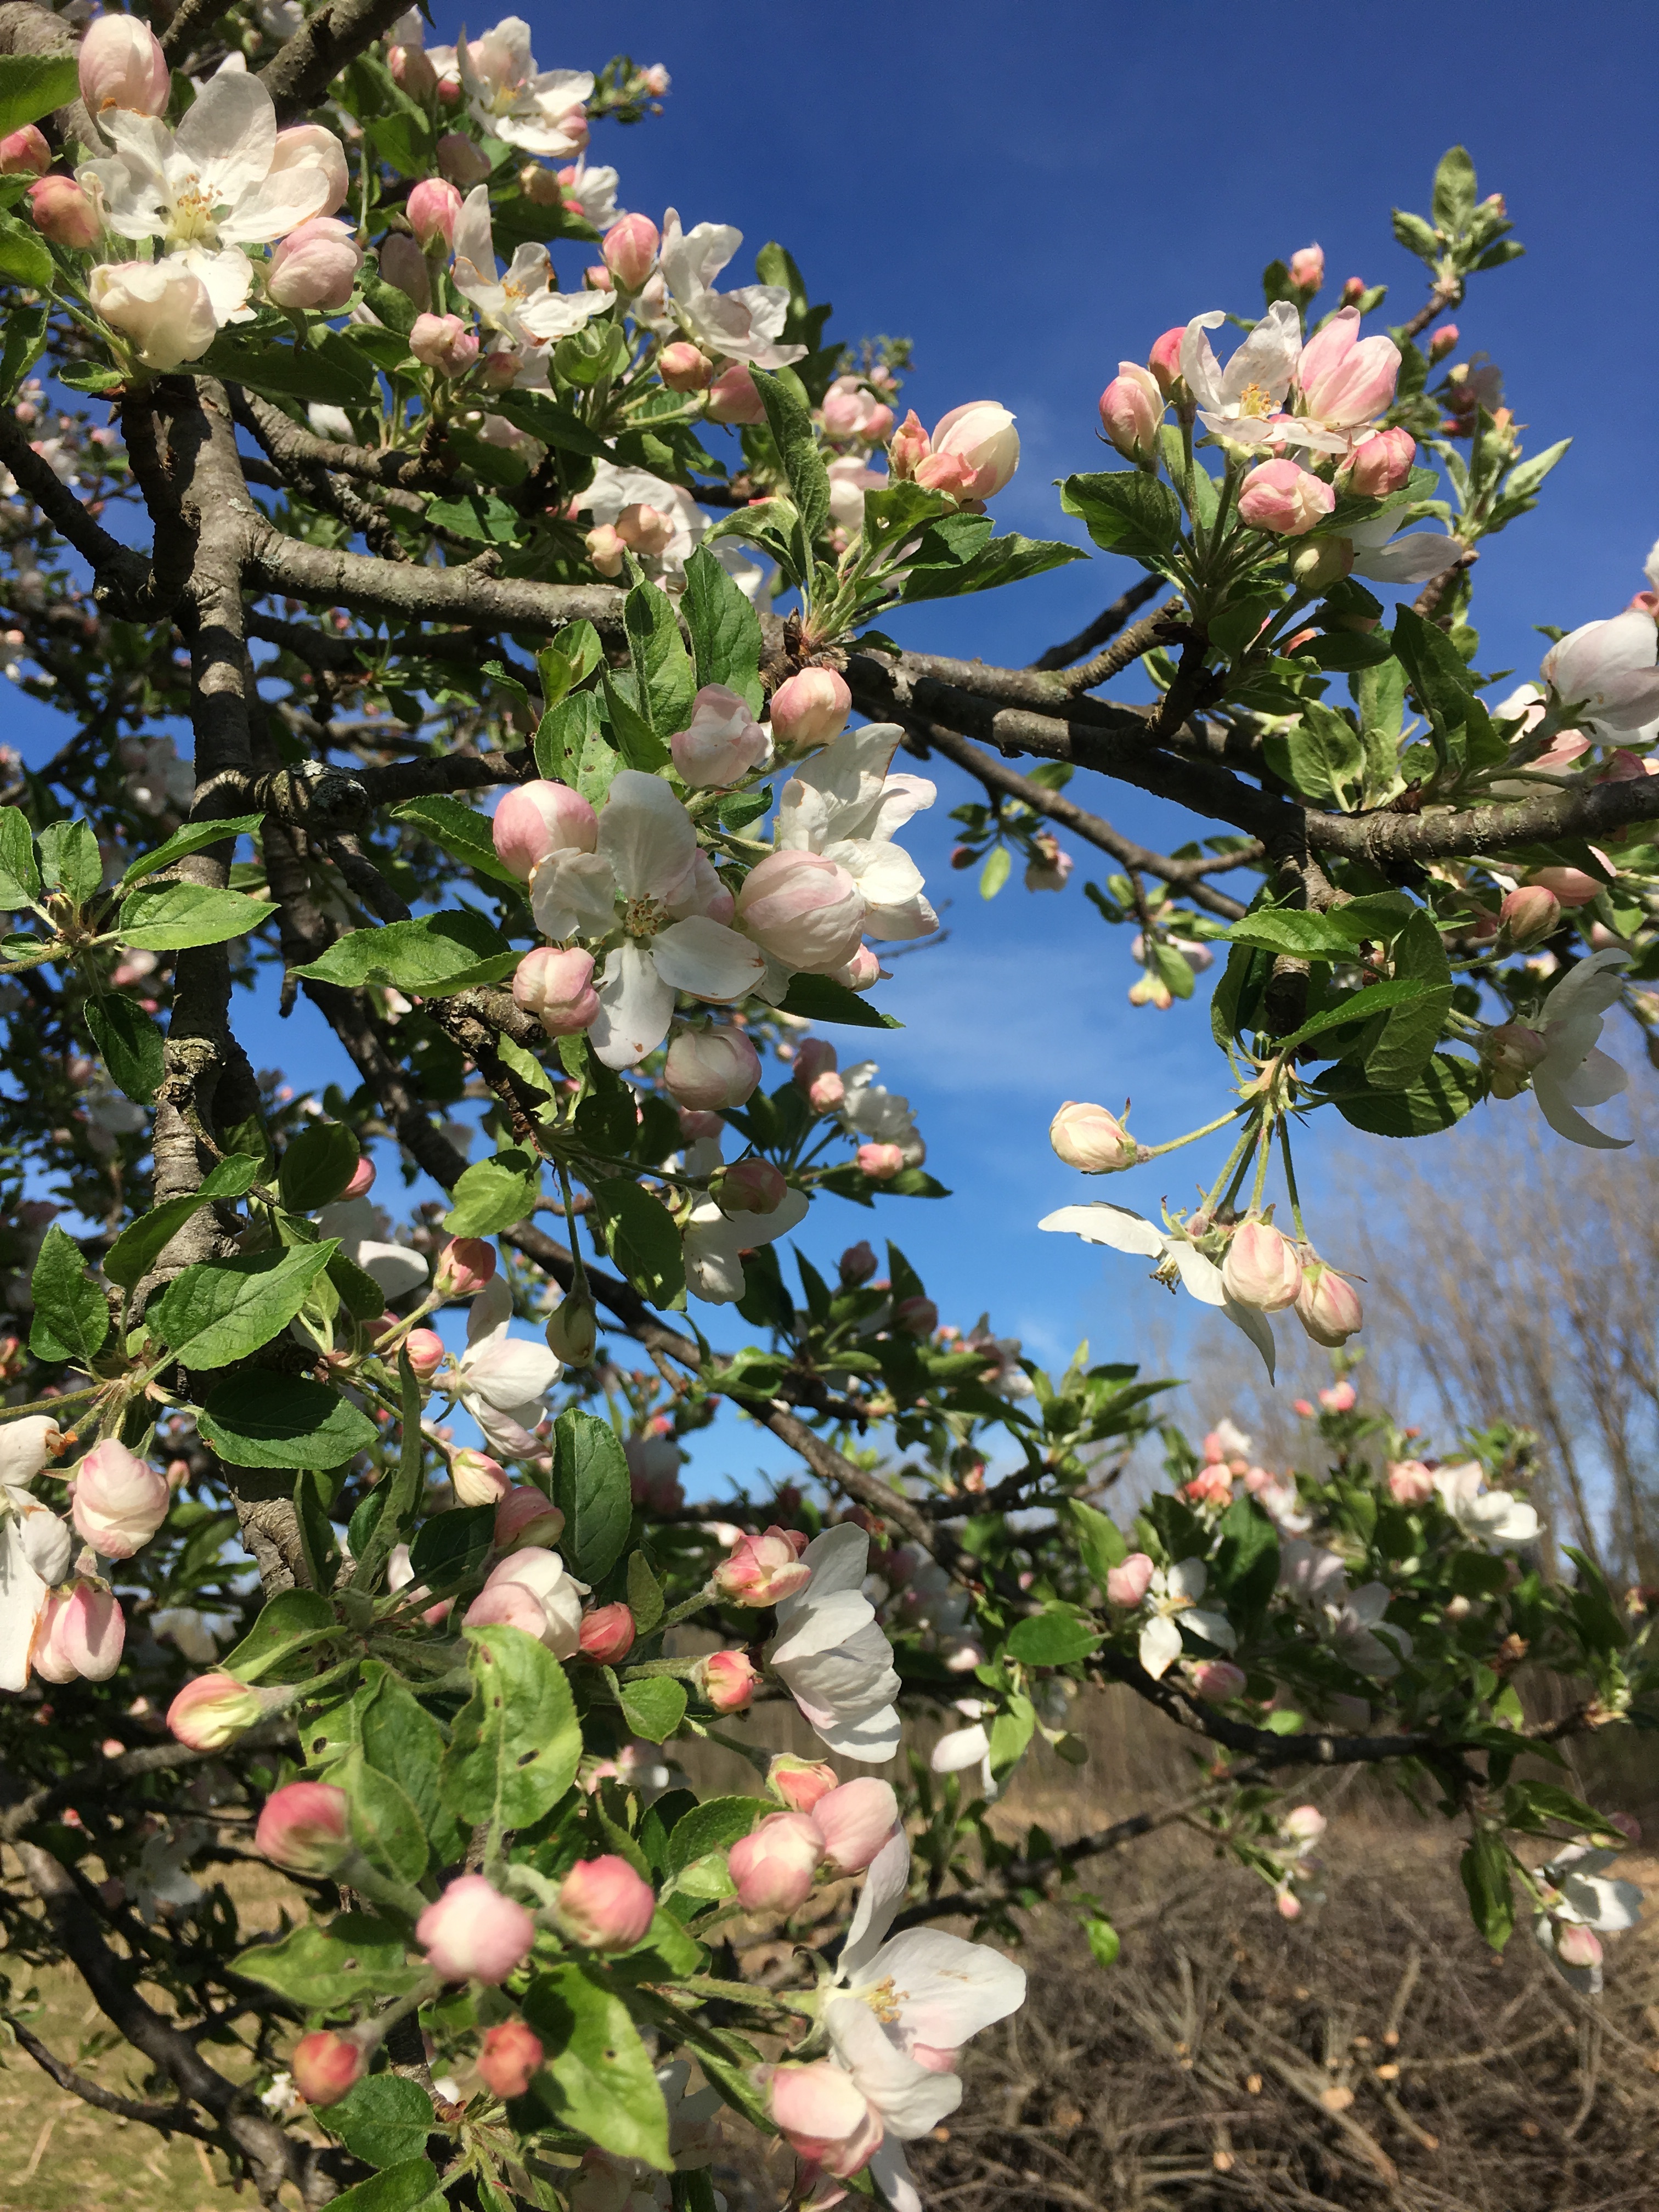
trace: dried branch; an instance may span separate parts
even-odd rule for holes
[[[1161,588],[1161,580],[1154,576],[1139,580],[1103,611],[1095,622],[1073,638],[1047,650],[1030,665],[1035,672],[1062,669],[1115,636],[1133,613]]]

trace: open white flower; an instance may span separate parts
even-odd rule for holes
[[[788,311],[789,295],[784,288],[763,284],[743,286],[724,294],[714,290],[714,278],[726,267],[742,242],[742,233],[731,226],[700,222],[689,232],[683,231],[677,210],[665,212],[659,264],[683,330],[706,352],[772,369],[799,361],[807,350],[804,345],[778,343]]]
[[[467,1348],[459,1359],[456,1395],[477,1423],[493,1449],[516,1457],[537,1449],[532,1430],[542,1417],[544,1395],[562,1372],[562,1362],[542,1342],[512,1336],[508,1332],[513,1311],[512,1291],[505,1277],[498,1272],[473,1301],[467,1319]]]
[[[551,155],[574,153],[585,141],[585,130],[565,128],[565,121],[591,96],[595,81],[589,71],[538,69],[532,51],[530,26],[522,18],[508,15],[475,41],[463,36],[455,50],[455,60],[471,116],[494,137],[527,151]]]
[[[1537,1026],[1545,1043],[1544,1057],[1532,1070],[1533,1090],[1543,1117],[1559,1134],[1590,1149],[1623,1149],[1632,1140],[1611,1135],[1589,1122],[1577,1109],[1601,1104],[1628,1088],[1628,1074],[1620,1064],[1597,1048],[1605,1014],[1620,995],[1628,954],[1616,946],[1595,952],[1578,963],[1550,994]]]
[[[914,940],[937,929],[937,916],[923,893],[924,878],[911,856],[891,841],[914,814],[933,805],[937,787],[927,779],[908,774],[890,775],[888,769],[902,733],[896,725],[872,724],[847,732],[793,769],[782,792],[774,833],[776,848],[810,851],[835,861],[852,878],[866,902],[866,927],[877,939]]]
[[[0,1517],[0,1690],[18,1693],[27,1688],[29,1678],[31,1650],[48,1595],[48,1585],[31,1562],[20,1515],[9,1511]]]
[[[691,1294],[708,1304],[731,1304],[744,1296],[746,1285],[741,1254],[769,1243],[799,1225],[811,1208],[808,1194],[792,1187],[771,1212],[726,1214],[712,1196],[699,1196],[682,1234],[687,1285]],[[695,1174],[711,1174],[720,1160],[719,1141],[706,1140],[693,1148],[687,1167]]]
[[[1187,1628],[1206,1642],[1227,1652],[1236,1649],[1237,1637],[1225,1614],[1198,1607],[1206,1586],[1207,1571],[1203,1560],[1191,1559],[1154,1571],[1142,1607],[1150,1615],[1140,1632],[1138,1649],[1140,1665],[1154,1679],[1160,1679],[1183,1650],[1182,1629]]]
[[[401,1296],[427,1281],[429,1264],[424,1256],[406,1246],[389,1242],[390,1218],[365,1196],[336,1201],[320,1209],[317,1218],[324,1238],[338,1238],[343,1255],[374,1280],[389,1299]]]
[[[611,951],[598,992],[601,1009],[588,1034],[599,1059],[612,1069],[634,1066],[667,1036],[678,990],[710,1003],[730,1003],[754,989],[765,973],[762,954],[749,940],[711,916],[710,909],[730,911],[730,898],[700,848],[685,809],[661,779],[633,769],[615,775],[601,810],[594,852],[556,851],[534,870],[531,881],[531,906],[538,927],[550,939],[604,939],[620,927],[623,941]]]
[[[473,305],[485,327],[501,331],[523,355],[520,381],[546,381],[545,353],[550,343],[573,332],[614,304],[612,294],[604,291],[561,292],[553,287],[551,259],[544,245],[520,244],[505,276],[498,275],[487,185],[478,185],[465,199],[454,227],[453,279],[456,289]]]
[[[1060,1208],[1039,1220],[1040,1230],[1074,1233],[1085,1242],[1155,1259],[1154,1277],[1172,1288],[1176,1281],[1200,1302],[1218,1309],[1247,1336],[1262,1357],[1272,1381],[1275,1375],[1276,1347],[1271,1327],[1263,1311],[1239,1304],[1226,1295],[1220,1269],[1187,1239],[1166,1233],[1133,1210],[1104,1201]]]
[[[1326,1637],[1340,1656],[1355,1670],[1379,1681],[1390,1680],[1400,1672],[1401,1656],[1409,1656],[1413,1650],[1411,1637],[1383,1618],[1394,1595],[1386,1585],[1374,1581],[1342,1593],[1339,1602],[1328,1599],[1323,1607]],[[1391,1644],[1373,1633],[1379,1626],[1385,1629]]]
[[[1636,730],[1659,714],[1659,648],[1653,617],[1643,611],[1628,610],[1616,617],[1584,624],[1553,646],[1540,665],[1540,673],[1556,696],[1565,717],[1589,733]]]
[[[870,1060],[858,1063],[843,1072],[843,1097],[838,1113],[843,1126],[862,1142],[896,1145],[906,1167],[921,1165],[926,1159],[926,1146],[917,1129],[910,1101],[874,1083],[878,1064]]]
[[[211,344],[219,325],[213,297],[185,255],[151,262],[137,261],[100,264],[92,269],[87,283],[90,304],[101,319],[127,340],[140,363],[162,373],[200,358]],[[231,257],[248,268],[245,255]]]
[[[893,1700],[900,1686],[890,1646],[862,1589],[868,1562],[868,1535],[854,1523],[844,1522],[813,1539],[801,1557],[813,1572],[806,1587],[776,1607],[780,1633],[768,1653],[768,1666],[782,1680],[807,1721],[831,1751],[863,1763],[890,1759],[898,1747],[902,1726]]]
[[[1478,1540],[1518,1546],[1533,1541],[1539,1534],[1540,1522],[1534,1505],[1506,1491],[1485,1487],[1485,1474],[1478,1461],[1439,1468],[1434,1474],[1434,1486],[1446,1511],[1455,1520],[1465,1533]]]
[[[586,220],[596,228],[603,231],[616,222],[623,212],[617,204],[616,195],[619,181],[618,173],[614,167],[588,164],[580,157],[561,181],[562,198],[578,202]]]
[[[1341,533],[1355,549],[1352,574],[1387,583],[1422,583],[1454,565],[1466,550],[1459,540],[1438,532],[1411,532],[1395,537],[1402,519],[1402,510],[1391,510],[1369,520],[1346,526]]]
[[[1181,348],[1181,371],[1197,404],[1199,421],[1214,435],[1246,447],[1279,443],[1290,426],[1282,419],[1284,405],[1302,350],[1301,323],[1295,306],[1278,301],[1233,353],[1224,369],[1218,362],[1207,334],[1227,319],[1223,311],[1209,311],[1188,324]],[[1299,442],[1314,443],[1310,426],[1302,426],[1307,433]],[[1346,442],[1333,441],[1339,451]]]
[[[1534,1935],[1565,1980],[1584,1996],[1598,1996],[1603,1984],[1599,1942],[1591,1947],[1589,1962],[1581,1962],[1562,1954],[1575,1948],[1567,1929],[1586,1929],[1595,1936],[1620,1932],[1638,1924],[1644,1897],[1639,1886],[1626,1879],[1607,1878],[1604,1869],[1618,1863],[1620,1853],[1577,1844],[1565,1848],[1538,1873],[1547,1907],[1534,1918]]]
[[[928,1759],[931,1771],[940,1774],[960,1772],[977,1765],[980,1768],[981,1791],[988,1801],[998,1794],[990,1759],[990,1737],[983,1719],[993,1709],[983,1701],[974,1698],[955,1700],[955,1711],[963,1717],[965,1724],[946,1733],[934,1746]]]

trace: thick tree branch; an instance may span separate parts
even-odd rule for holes
[[[404,10],[397,0],[327,0],[259,73],[284,123],[299,119],[324,96],[331,81],[351,60],[389,29]]]
[[[1387,868],[1453,856],[1491,853],[1517,845],[1581,838],[1602,842],[1630,825],[1659,820],[1659,779],[1644,777],[1624,781],[1583,782],[1571,790],[1547,790],[1522,800],[1468,807],[1427,810],[1419,816],[1387,811],[1361,816],[1329,815],[1309,810],[1307,819],[1308,843],[1316,850]]]
[[[167,2101],[143,2101],[118,2095],[71,2069],[12,2014],[0,2014],[21,2048],[58,2086],[92,2106],[125,2120],[140,2123],[166,2135],[179,2133],[212,2143],[220,2141],[219,2131],[201,2123],[183,2100]]]
[[[94,570],[95,591],[108,594],[123,606],[138,600],[150,580],[150,565],[133,549],[122,544],[102,528],[45,459],[36,453],[10,408],[0,409],[0,461],[15,478],[18,487]],[[0,7],[0,17],[11,11]]]

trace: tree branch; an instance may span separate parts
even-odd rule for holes
[[[323,97],[333,78],[359,53],[389,29],[404,10],[396,0],[331,0],[312,15],[294,38],[287,41],[259,74],[283,122],[298,119]]]
[[[1136,583],[1104,610],[1098,617],[1078,635],[1046,651],[1030,665],[1036,672],[1062,669],[1115,636],[1131,616],[1162,587],[1162,579],[1151,575]]]

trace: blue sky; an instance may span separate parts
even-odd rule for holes
[[[1659,68],[1659,11],[1597,0],[1574,8],[1297,5],[1262,12],[1181,0],[1149,10],[1062,3],[1015,9],[982,0],[812,10],[726,0],[720,6],[526,7],[542,65],[596,67],[617,49],[673,72],[665,114],[635,129],[598,128],[590,156],[619,167],[623,205],[738,224],[746,242],[725,282],[747,281],[751,252],[774,236],[791,248],[842,339],[884,331],[913,337],[917,367],[905,395],[927,422],[963,400],[994,396],[1018,416],[1024,465],[994,509],[1001,526],[1066,536],[1052,480],[1103,464],[1094,404],[1121,357],[1140,359],[1162,330],[1212,306],[1259,313],[1261,265],[1316,239],[1336,287],[1348,273],[1392,287],[1380,321],[1404,319],[1422,299],[1422,267],[1391,240],[1390,204],[1426,211],[1434,161],[1456,139],[1470,146],[1484,191],[1503,190],[1528,258],[1477,283],[1457,317],[1464,343],[1498,362],[1529,449],[1575,436],[1541,507],[1483,556],[1476,605],[1484,666],[1533,671],[1540,621],[1571,626],[1622,606],[1659,527],[1659,428],[1650,401],[1656,328],[1650,101]],[[1149,1357],[1148,1330],[1170,1317],[1133,1263],[1036,1232],[1041,1212],[1091,1193],[1049,1154],[1045,1127],[1060,1098],[1134,1099],[1137,1133],[1153,1140],[1213,1115],[1224,1103],[1201,1004],[1164,1016],[1129,1007],[1127,933],[1109,932],[1079,894],[1089,857],[1060,897],[1009,889],[989,907],[946,867],[949,807],[972,793],[947,768],[936,810],[908,836],[935,890],[950,898],[945,944],[902,960],[881,1000],[907,1026],[875,1043],[884,1080],[912,1097],[951,1204],[890,1201],[874,1217],[927,1273],[946,1316],[969,1324],[981,1310],[1051,1362],[1086,1334],[1097,1358]],[[1021,664],[1084,623],[1140,572],[1105,555],[1003,593],[893,618],[904,643]],[[284,1026],[260,1015],[251,1048],[319,1081],[340,1055],[307,1009]],[[1191,830],[1158,801],[1079,783],[1073,792],[1148,843],[1179,842]],[[1140,1169],[1111,1193],[1147,1210],[1189,1197],[1194,1166]],[[815,1211],[808,1243],[821,1261],[870,1229],[870,1215],[833,1200]],[[54,719],[27,708],[26,750],[38,761],[58,742]],[[709,1441],[700,1471],[757,1458],[746,1441]],[[717,1342],[736,1341],[742,1324],[706,1314]],[[459,12],[441,6],[435,37],[454,37]]]

